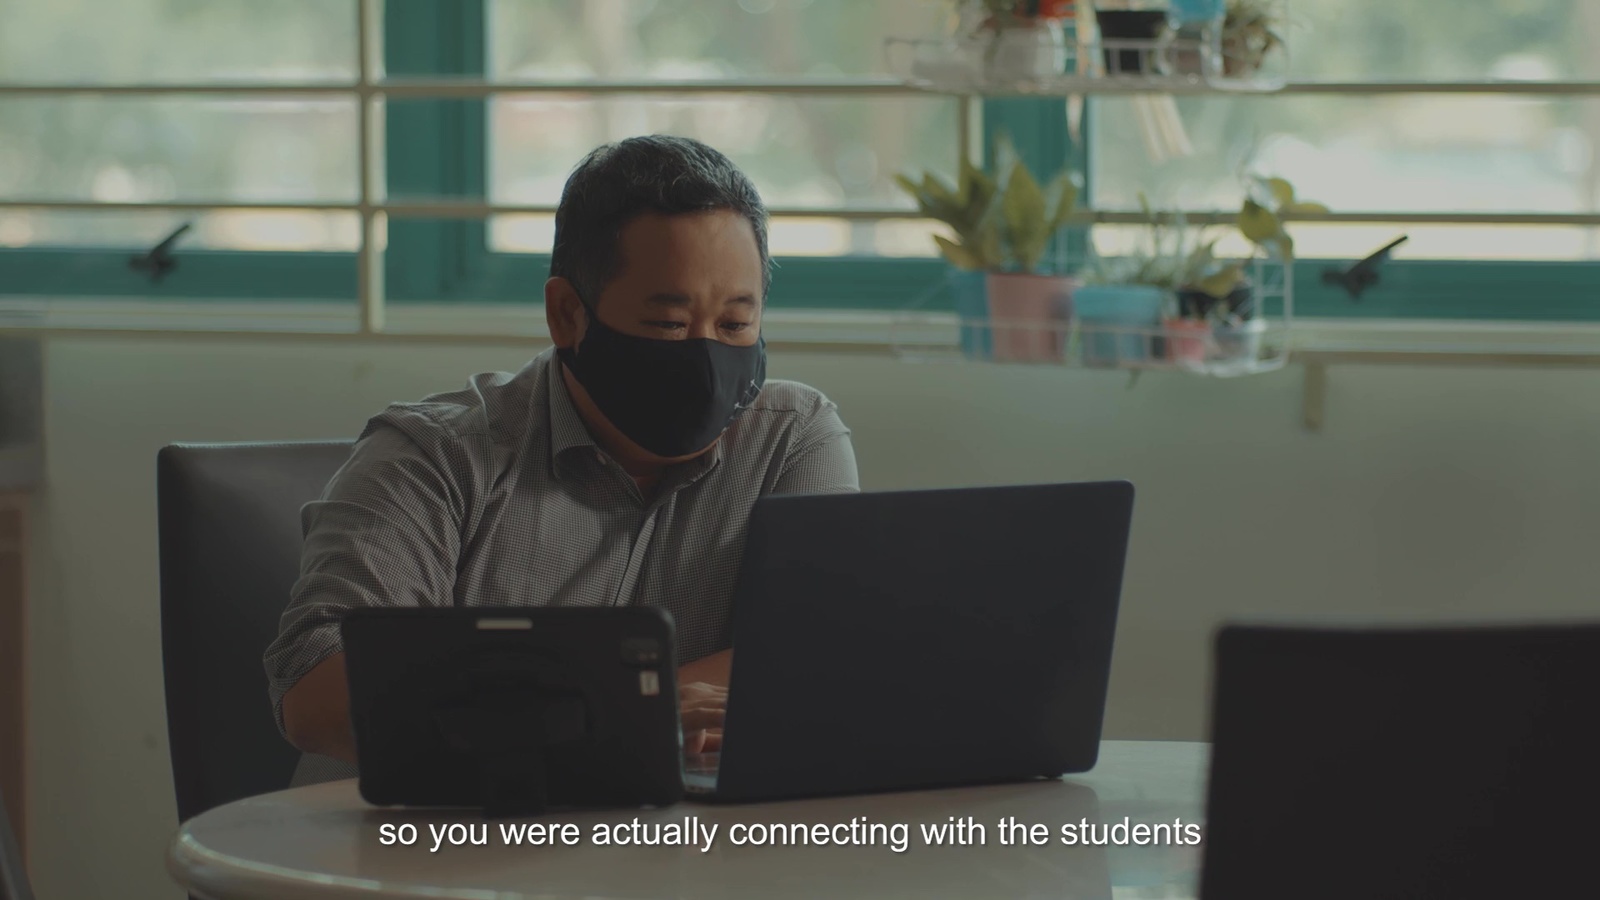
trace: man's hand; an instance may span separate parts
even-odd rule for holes
[[[714,752],[720,749],[728,693],[726,687],[705,682],[691,682],[679,686],[680,714],[684,736],[685,752],[692,754]]]
[[[294,746],[303,752],[325,755],[353,764],[358,761],[350,719],[345,657],[342,651],[329,656],[299,679],[282,697],[282,711],[287,737]]]

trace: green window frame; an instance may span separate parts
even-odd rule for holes
[[[1300,317],[1549,321],[1600,321],[1594,288],[1600,285],[1600,262],[1393,260],[1384,266],[1382,284],[1357,303],[1321,279],[1321,273],[1337,261],[1305,260],[1295,263],[1295,313]],[[353,301],[358,291],[358,254],[351,252],[295,253],[185,250],[179,272],[157,285],[129,268],[126,250],[25,248],[0,250],[0,295],[180,299]],[[500,253],[489,249],[485,220],[430,220],[390,217],[384,264],[385,300],[391,304],[537,303],[548,268],[548,255]],[[487,102],[483,100],[391,100],[386,111],[386,195],[393,199],[446,197],[478,200],[486,196]],[[770,300],[774,309],[895,311],[929,295],[948,272],[940,259],[849,257],[779,257]],[[485,76],[486,52],[485,0],[406,0],[386,3],[383,40],[385,70],[390,77]],[[981,102],[980,120],[986,150],[1000,133],[1009,135],[1030,167],[1051,172],[1068,160],[1084,174],[1091,170],[1086,138],[1094,123],[1092,107],[1077,144],[1069,138],[1064,103],[1058,98],[987,98]],[[1082,248],[1088,229],[1078,227],[1062,237],[1066,247]],[[949,298],[939,298],[927,308],[951,308]]]
[[[486,221],[425,222],[390,220],[386,270],[386,298],[390,303],[463,302],[504,303],[538,302],[549,267],[549,254],[505,253],[489,249]],[[487,102],[480,100],[413,101],[388,111],[388,196],[443,196],[479,200],[486,196]],[[777,258],[769,304],[776,309],[886,310],[904,308],[943,281],[947,268],[936,258],[837,257],[785,257]],[[389,5],[385,21],[386,61],[390,75],[421,77],[453,76],[480,79],[487,75],[485,0],[430,0]],[[1059,104],[1032,104],[1024,116]]]

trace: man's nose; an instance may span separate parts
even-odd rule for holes
[[[698,320],[691,324],[688,335],[693,338],[718,339],[717,322],[713,319]]]

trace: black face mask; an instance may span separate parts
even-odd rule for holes
[[[561,348],[557,354],[590,396],[602,414],[627,437],[650,452],[663,457],[683,457],[708,447],[759,394],[766,378],[765,338],[750,346],[734,346],[710,339],[652,339],[623,334],[602,323],[586,303],[588,326],[577,348]]]

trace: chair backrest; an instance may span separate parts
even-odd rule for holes
[[[33,895],[19,848],[3,796],[0,796],[0,900],[33,900]]]
[[[1403,900],[1594,896],[1592,829],[1580,826],[1600,801],[1600,624],[1545,625],[1445,628],[1319,629],[1231,626],[1218,634],[1212,717],[1213,742],[1201,894],[1207,900],[1255,900],[1261,898]]]
[[[300,754],[279,735],[272,716],[262,656],[274,637],[299,570],[302,541],[300,508],[318,497],[350,453],[350,442],[181,444],[164,447],[157,456],[162,640],[170,752],[180,820],[233,800],[288,787]]]

